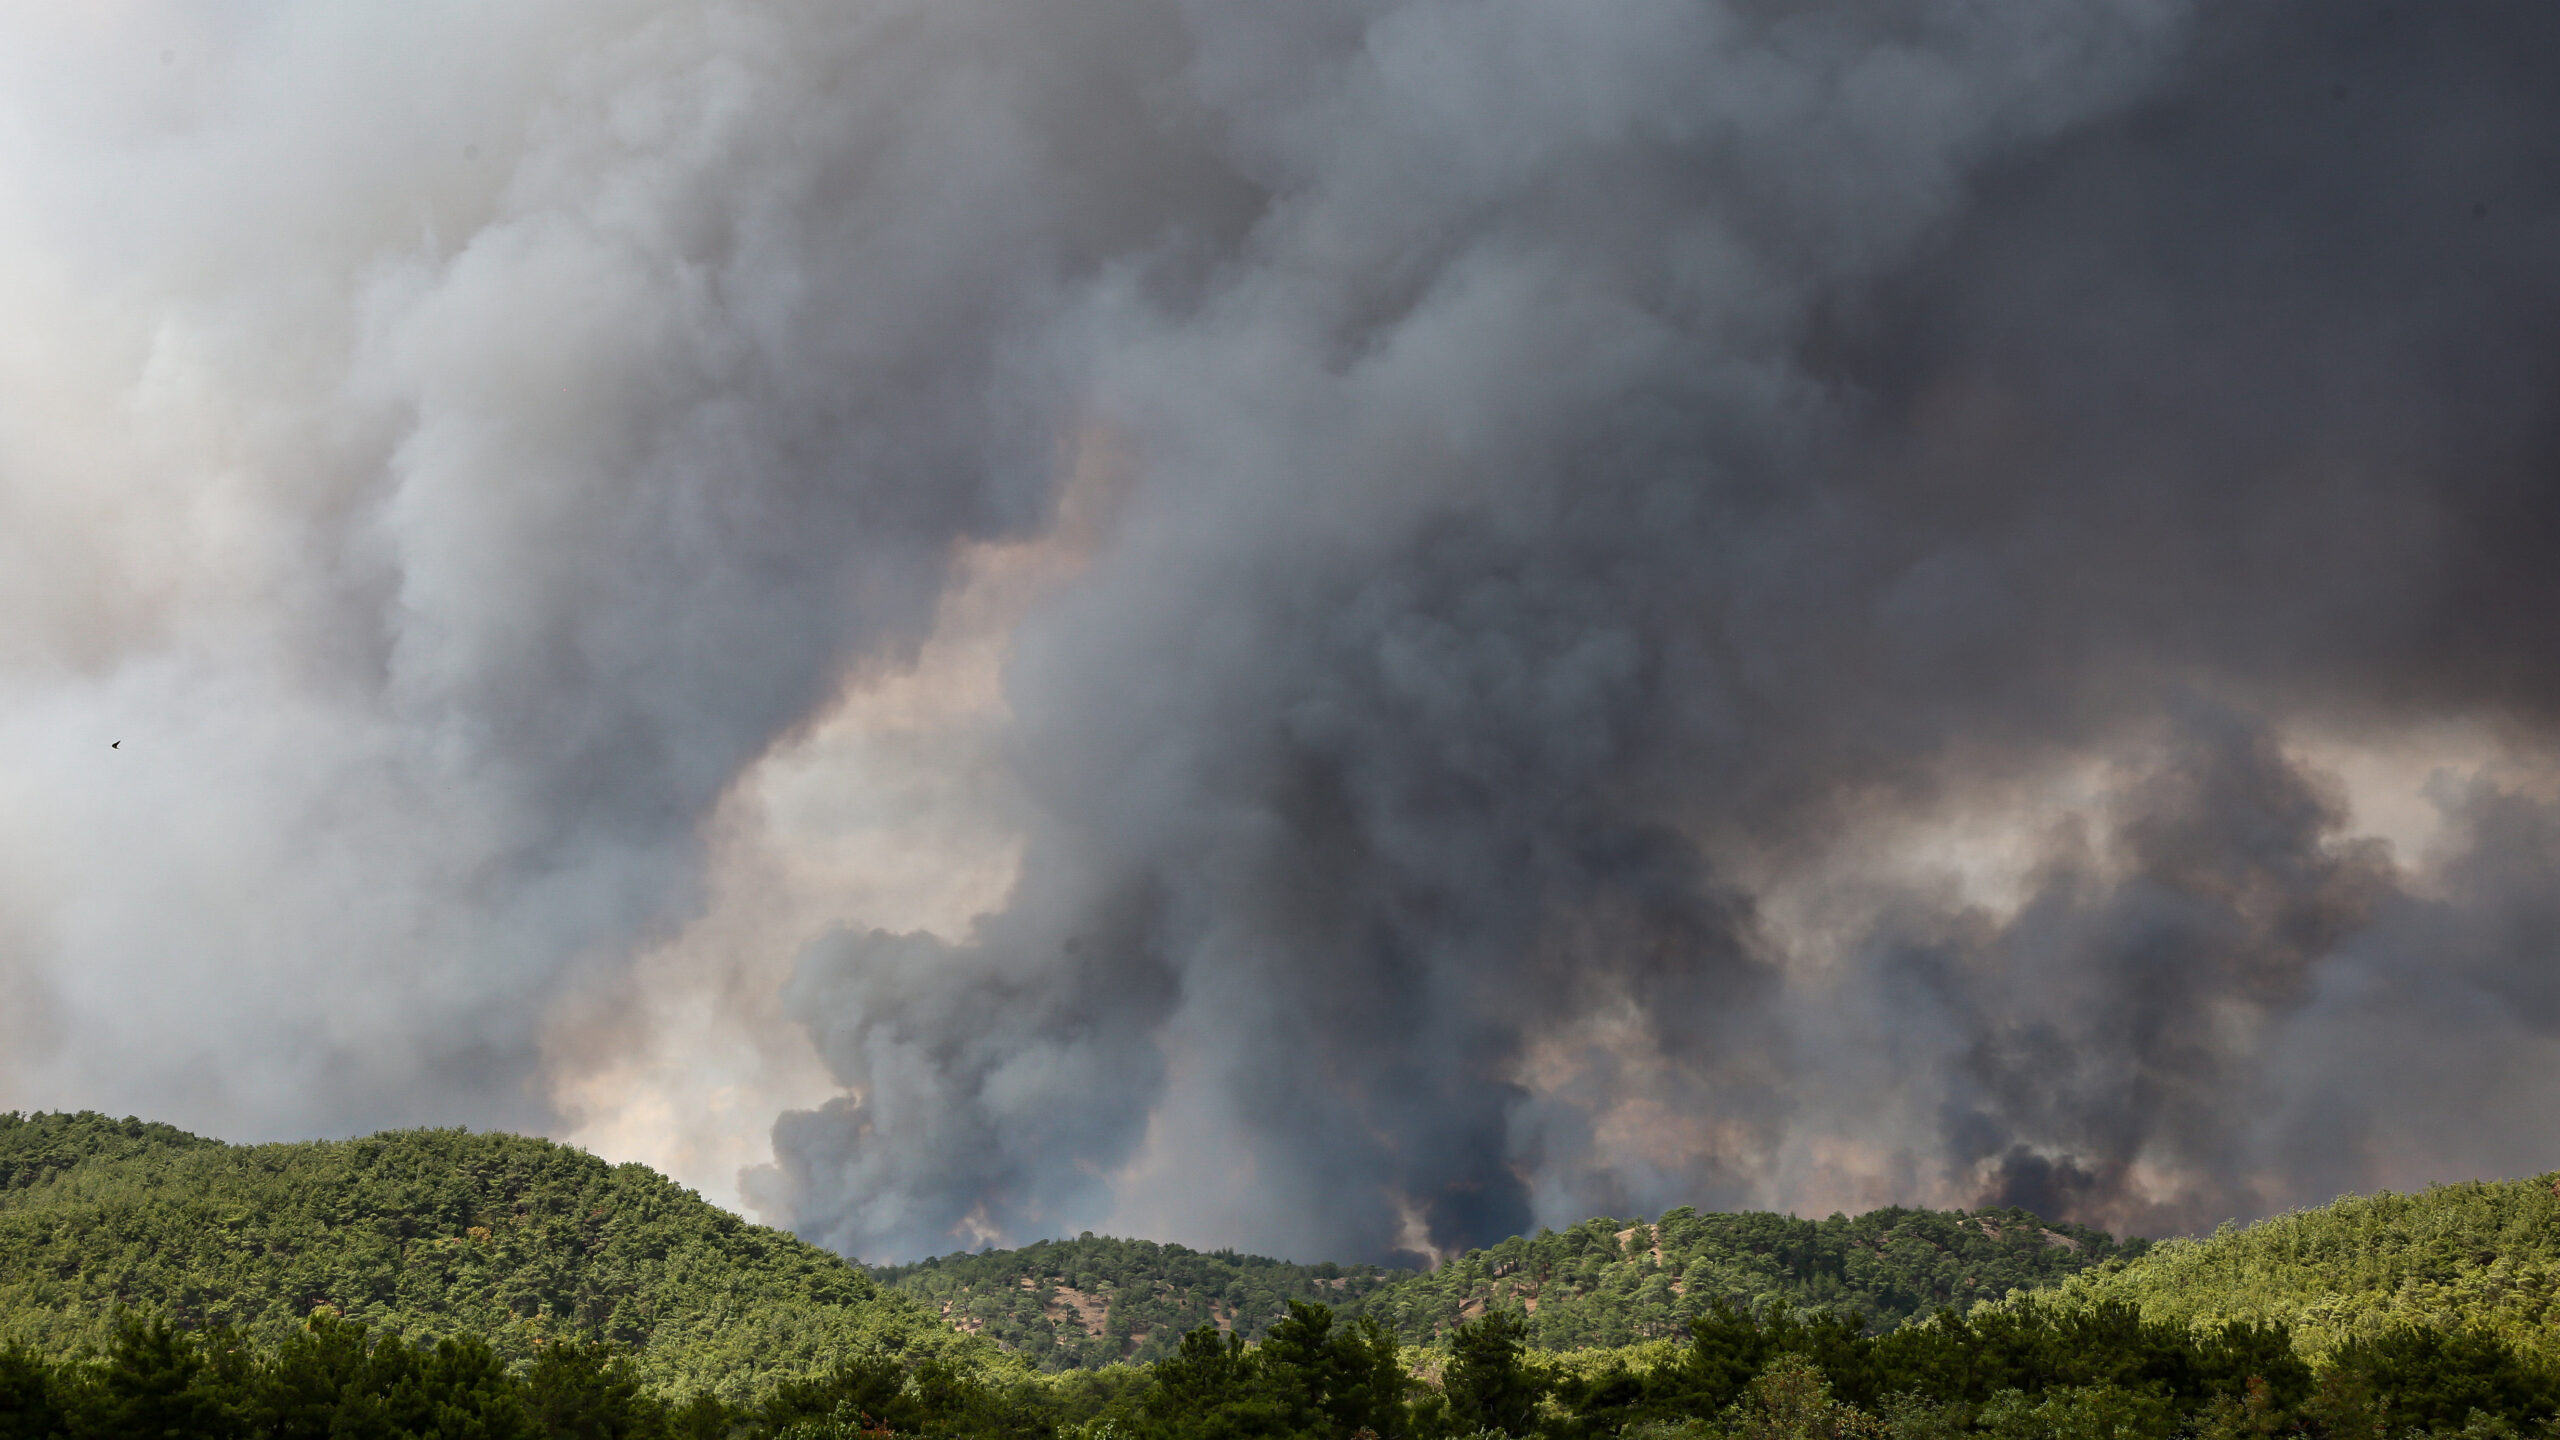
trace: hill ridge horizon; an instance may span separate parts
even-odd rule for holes
[[[1455,1252],[1432,1269],[1286,1260],[1245,1250],[1084,1232],[891,1264],[867,1265],[730,1212],[646,1164],[610,1161],[570,1142],[465,1126],[394,1129],[346,1139],[234,1143],[132,1115],[0,1111],[0,1336],[56,1349],[95,1342],[116,1308],[162,1309],[185,1321],[283,1334],[320,1305],[417,1340],[467,1331],[522,1352],[548,1333],[622,1340],[665,1380],[719,1376],[747,1388],[844,1344],[950,1354],[974,1365],[1059,1370],[1158,1360],[1200,1323],[1258,1338],[1298,1300],[1380,1320],[1409,1344],[1437,1345],[1455,1324],[1498,1310],[1520,1318],[1528,1344],[1547,1352],[1620,1347],[1676,1337],[1704,1309],[1858,1312],[1872,1328],[2031,1294],[2070,1304],[2127,1301],[2154,1320],[2286,1322],[2315,1353],[2392,1324],[2477,1325],[2560,1362],[2560,1171],[2346,1196],[2198,1236],[2122,1239],[2013,1206],[1941,1211],[1902,1206],[1821,1217],[1678,1206],[1649,1217],[1595,1217]]]

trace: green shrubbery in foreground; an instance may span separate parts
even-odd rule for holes
[[[407,1344],[323,1312],[301,1333],[271,1347],[254,1347],[234,1332],[190,1333],[157,1321],[125,1320],[101,1356],[52,1362],[23,1347],[0,1350],[0,1440],[251,1440],[426,1440],[609,1440],[631,1437],[829,1436],[927,1429],[988,1437],[1052,1435],[1041,1415],[940,1358],[904,1363],[878,1350],[849,1355],[822,1374],[781,1381],[750,1407],[701,1390],[673,1403],[644,1387],[629,1359],[608,1342],[551,1341],[528,1363],[511,1366],[477,1337],[448,1338],[429,1346]]]
[[[651,1393],[609,1343],[551,1342],[518,1367],[470,1337],[414,1346],[325,1314],[273,1347],[127,1319],[101,1355],[55,1362],[23,1348],[0,1351],[0,1439],[323,1440],[582,1440],[606,1437],[771,1440],[903,1435],[973,1440],[1548,1440],[2016,1440],[2367,1440],[2459,1436],[2469,1440],[2552,1434],[2560,1374],[2491,1334],[2407,1327],[2343,1342],[2316,1368],[2299,1357],[2283,1325],[2232,1322],[2211,1330],[2145,1320],[2129,1305],[2042,1302],[1937,1319],[1872,1335],[1853,1317],[1756,1319],[1732,1310],[1700,1317],[1688,1342],[1652,1351],[1654,1364],[1559,1365],[1527,1346],[1519,1318],[1499,1313],[1458,1328],[1432,1379],[1418,1376],[1374,1316],[1342,1322],[1323,1306],[1296,1305],[1258,1346],[1204,1325],[1158,1364],[1043,1379],[960,1367],[945,1358],[856,1349],[823,1373],[779,1382],[752,1402]]]

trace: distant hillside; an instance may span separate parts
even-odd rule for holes
[[[525,1358],[543,1336],[613,1339],[635,1349],[643,1377],[670,1391],[701,1385],[741,1398],[776,1378],[819,1370],[848,1346],[944,1351],[984,1364],[992,1348],[954,1333],[915,1300],[881,1292],[865,1272],[824,1250],[726,1213],[642,1165],[612,1165],[577,1150],[518,1136],[447,1131],[393,1132],[353,1141],[235,1147],[140,1122],[93,1115],[0,1115],[0,1343],[16,1338],[57,1354],[102,1340],[118,1306],[162,1312],[192,1325],[236,1325],[268,1343],[299,1328],[316,1305],[405,1337],[483,1334],[505,1357]]]
[[[1043,1241],[1021,1249],[955,1254],[872,1271],[884,1285],[922,1300],[963,1330],[996,1340],[1046,1371],[1083,1368],[1123,1361],[1151,1362],[1175,1351],[1183,1333],[1209,1323],[1259,1339],[1292,1300],[1320,1302],[1353,1313],[1384,1286],[1413,1273],[1369,1266],[1303,1265],[1223,1250],[1205,1253],[1170,1244],[1086,1236],[1072,1241]]]
[[[2146,1241],[2117,1242],[2101,1231],[2043,1222],[2025,1211],[1943,1212],[1894,1209],[1815,1221],[1774,1214],[1700,1214],[1684,1206],[1653,1221],[1599,1219],[1469,1252],[1426,1274],[1369,1267],[1306,1266],[1224,1251],[1206,1254],[1175,1246],[1091,1237],[877,1269],[881,1283],[926,1301],[965,1329],[996,1339],[1047,1371],[1161,1357],[1186,1330],[1208,1322],[1258,1337],[1292,1299],[1321,1301],[1344,1313],[1374,1313],[1412,1343],[1427,1343],[1490,1307],[1522,1311],[1535,1344],[1548,1349],[1622,1345],[1681,1334],[1689,1317],[1720,1301],[1758,1312],[1782,1307],[1856,1310],[1878,1326],[2054,1283],[2092,1265],[2138,1253]]]
[[[1782,1308],[1855,1311],[1881,1329],[1951,1306],[1961,1309],[2016,1289],[2047,1287],[2093,1265],[2140,1253],[2147,1241],[2118,1242],[2102,1231],[2043,1221],[2024,1210],[1934,1211],[1894,1208],[1817,1220],[1760,1212],[1702,1214],[1683,1206],[1651,1222],[1602,1218],[1465,1253],[1431,1272],[1384,1289],[1366,1307],[1411,1340],[1426,1341],[1491,1307],[1524,1311],[1534,1343],[1549,1350],[1623,1345],[1681,1334],[1689,1317],[1719,1302],[1760,1313]]]
[[[2556,1172],[2524,1180],[2443,1185],[2415,1194],[2382,1193],[2352,1197],[2197,1239],[2162,1242],[2137,1259],[2090,1270],[2064,1287],[2069,1298],[2133,1301],[2149,1319],[2182,1321],[2279,1320],[2291,1325],[2299,1347],[2318,1357],[2347,1339],[2409,1325],[2490,1330],[2525,1352],[2560,1365],[2560,1180]]]

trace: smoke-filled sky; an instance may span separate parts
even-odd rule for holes
[[[0,1107],[130,1110],[242,1141],[442,1123],[530,1130],[663,1167],[724,1203],[873,1261],[1093,1229],[1319,1259],[1426,1255],[1600,1212],[2002,1203],[2155,1235],[2373,1187],[2560,1165],[2560,84],[2560,9],[2540,0],[806,0],[104,1],[0,9]]]

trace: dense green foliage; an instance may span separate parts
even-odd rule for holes
[[[1496,1440],[2507,1440],[2560,1435],[2560,1314],[2552,1303],[2560,1206],[2551,1178],[2361,1199],[2147,1251],[2016,1212],[1886,1212],[1820,1221],[1671,1212],[1652,1224],[1602,1220],[1469,1253],[1430,1275],[1303,1265],[1092,1237],[866,1273],[822,1251],[723,1213],[651,1172],[538,1141],[434,1130],[327,1144],[233,1147],[129,1119],[0,1116],[0,1440],[568,1440],[789,1440],[906,1435],[964,1440]],[[1050,1374],[1001,1355],[1009,1339]]]
[[[2283,1321],[2316,1356],[2357,1337],[2376,1337],[2409,1329],[2471,1328],[2500,1336],[2522,1350],[2560,1362],[2560,1173],[2525,1180],[2444,1185],[2416,1194],[2377,1193],[2271,1218],[2242,1229],[2228,1227],[2207,1238],[2163,1242],[2136,1260],[2095,1268],[2064,1287],[2068,1296],[2132,1303],[2150,1318],[2211,1325],[2227,1319]]]
[[[1258,1339],[1287,1315],[1290,1302],[1322,1303],[1355,1313],[1372,1294],[1412,1272],[1382,1270],[1375,1266],[1303,1265],[1223,1251],[1205,1253],[1170,1244],[1094,1237],[1089,1233],[1073,1241],[1043,1241],[1020,1249],[954,1254],[872,1272],[884,1285],[919,1298],[961,1328],[996,1340],[1044,1370],[1156,1361],[1174,1354],[1184,1333],[1206,1324]]]
[[[1413,1432],[1409,1396],[1416,1387],[1399,1359],[1395,1338],[1369,1317],[1341,1323],[1327,1307],[1293,1303],[1259,1346],[1248,1348],[1240,1336],[1205,1325],[1185,1336],[1176,1353],[1155,1366],[1148,1387],[1109,1419],[1112,1427],[1163,1440],[1243,1440],[1243,1436],[1352,1438],[1364,1433],[1385,1440],[1402,1440]]]
[[[319,1307],[406,1340],[479,1337],[505,1362],[529,1361],[547,1338],[616,1342],[630,1351],[636,1374],[665,1391],[704,1387],[741,1399],[785,1377],[823,1372],[843,1353],[929,1351],[981,1366],[996,1357],[905,1296],[882,1294],[862,1269],[780,1232],[743,1222],[640,1165],[616,1166],[548,1141],[453,1131],[396,1132],[353,1141],[234,1147],[135,1122],[85,1116],[8,1117],[0,1126],[0,1166],[38,1178],[0,1190],[0,1335],[57,1355],[105,1343],[117,1315],[129,1308],[192,1328],[235,1328],[255,1343],[281,1344]]]
[[[2147,1322],[2129,1305],[2066,1307],[2032,1303],[1962,1315],[1948,1311],[1926,1322],[1876,1334],[1851,1315],[1780,1314],[1758,1319],[1736,1309],[1713,1312],[1694,1322],[1692,1342],[1647,1372],[1615,1367],[1558,1381],[1554,1391],[1586,1425],[1618,1414],[1622,1422],[1716,1416],[1743,1398],[1750,1383],[1783,1356],[1818,1367],[1840,1401],[1879,1412],[1901,1397],[1962,1410],[1989,1405],[2012,1391],[2032,1398],[2059,1389],[2112,1389],[2161,1399],[2177,1412],[2193,1415],[2220,1397],[2243,1397],[2252,1377],[2264,1382],[2281,1403],[2297,1404],[2311,1392],[2311,1373],[2280,1326],[2230,1326],[2210,1334],[2180,1325]]]
[[[529,1360],[511,1366],[479,1337],[446,1338],[430,1346],[411,1345],[320,1312],[305,1329],[271,1346],[256,1346],[233,1331],[188,1332],[159,1321],[122,1320],[94,1358],[55,1360],[23,1348],[0,1349],[0,1440],[428,1440],[806,1440],[892,1433],[1039,1440],[1055,1434],[1026,1379],[992,1383],[940,1358],[900,1360],[877,1351],[851,1351],[823,1372],[781,1381],[753,1403],[737,1404],[703,1391],[672,1401],[646,1386],[629,1356],[609,1342],[548,1341]]]
[[[0,1440],[269,1440],[620,1440],[809,1440],[908,1435],[969,1440],[1594,1440],[2246,1440],[2290,1435],[2306,1440],[2497,1440],[2552,1431],[2560,1373],[2484,1332],[2404,1329],[2348,1341],[2315,1371],[2281,1325],[2226,1324],[2211,1330],[2143,1319],[2130,1304],[2044,1301],[1942,1315],[1880,1334],[1849,1317],[1715,1311],[1699,1318],[1687,1343],[1654,1347],[1652,1364],[1572,1366],[1522,1345],[1521,1317],[1499,1312],[1455,1330],[1438,1386],[1415,1377],[1376,1317],[1339,1318],[1324,1307],[1294,1304],[1258,1346],[1204,1324],[1158,1364],[1051,1378],[973,1371],[940,1358],[855,1349],[826,1371],[779,1383],[745,1405],[702,1392],[675,1400],[652,1392],[611,1343],[552,1340],[512,1367],[475,1336],[414,1346],[321,1313],[303,1331],[263,1348],[227,1331],[188,1333],[158,1322],[123,1322],[95,1359],[56,1360],[0,1348]]]
[[[1184,1332],[1208,1322],[1256,1339],[1296,1301],[1377,1317],[1406,1343],[1435,1343],[1467,1318],[1516,1310],[1525,1318],[1524,1343],[1555,1351],[1685,1335],[1688,1320],[1722,1303],[1750,1310],[1852,1308],[1884,1327],[1936,1310],[2048,1285],[2091,1265],[2139,1253],[2145,1241],[2118,1243],[2101,1231],[2043,1222],[2024,1211],[1946,1212],[1894,1209],[1814,1221],[1763,1213],[1702,1215],[1683,1206],[1652,1222],[1601,1218],[1467,1252],[1428,1274],[1288,1262],[1137,1241],[1092,1238],[946,1257],[874,1271],[882,1283],[924,1299],[961,1327],[989,1336],[1046,1370],[1163,1358]]]
[[[1525,1360],[1527,1328],[1514,1312],[1498,1311],[1457,1327],[1449,1337],[1449,1354],[1441,1375],[1447,1413],[1455,1429],[1468,1434],[1491,1430],[1512,1434],[1527,1434],[1535,1425],[1542,1391],[1547,1388]]]
[[[2493,1336],[2471,1331],[2398,1330],[2340,1349],[2318,1370],[2300,1357],[2283,1325],[2230,1323],[2209,1329],[2145,1320],[2130,1304],[2031,1302],[1953,1313],[1879,1333],[1852,1316],[1716,1309],[1697,1318],[1686,1343],[1648,1347],[1648,1363],[1583,1365],[1525,1346],[1522,1317],[1498,1312],[1454,1330],[1438,1387],[1396,1376],[1392,1337],[1373,1315],[1343,1324],[1315,1307],[1296,1306],[1263,1346],[1251,1349],[1204,1326],[1136,1392],[1114,1401],[1083,1433],[1137,1440],[1358,1440],[1484,1440],[1495,1433],[1552,1440],[1971,1440],[2227,1440],[2280,1436],[2335,1440],[2460,1434],[2482,1440],[2547,1430],[2560,1403],[2560,1375]]]
[[[168,1125],[131,1118],[116,1119],[90,1112],[76,1114],[0,1112],[0,1192],[30,1188],[85,1161],[126,1158],[195,1147],[218,1147],[220,1143],[193,1135]]]
[[[1429,1340],[1479,1312],[1517,1308],[1526,1313],[1528,1342],[1545,1349],[1615,1346],[1684,1333],[1691,1318],[1721,1305],[1759,1312],[1787,1309],[1854,1310],[1879,1327],[2053,1283],[2092,1265],[2140,1253],[2147,1241],[2116,1242],[2104,1232],[2043,1221],[2023,1210],[1935,1211],[1894,1208],[1817,1220],[1767,1213],[1702,1214],[1682,1206],[1652,1222],[1601,1218],[1468,1252],[1433,1271],[1383,1288],[1363,1307],[1409,1340]]]

